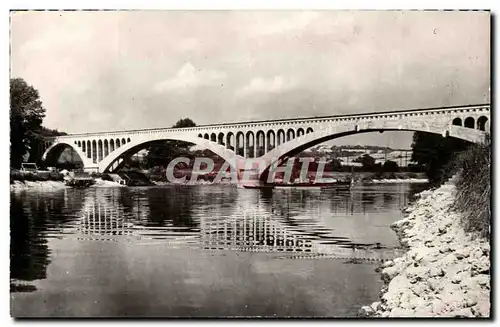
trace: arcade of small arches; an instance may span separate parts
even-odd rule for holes
[[[235,133],[231,132],[223,133],[199,133],[197,137],[215,142],[220,145],[235,152],[235,154],[246,158],[256,158],[261,156],[284,143],[306,134],[314,132],[313,128],[307,127],[306,129],[302,128],[292,129],[294,128],[284,129],[279,129],[275,132],[274,130],[268,130],[267,133],[261,130],[254,133],[252,130],[245,133],[241,131]]]
[[[97,163],[101,161],[112,152],[119,148],[125,144],[131,142],[131,138],[115,138],[117,139],[93,140],[74,141],[74,144],[80,148],[83,153],[88,159],[92,159],[92,163]]]
[[[485,116],[481,116],[475,121],[474,117],[469,117],[465,118],[462,123],[462,118],[458,117],[454,118],[452,122],[452,125],[459,126],[476,129],[483,131],[485,131],[489,130],[489,125],[488,118]]]

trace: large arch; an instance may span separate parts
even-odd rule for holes
[[[236,155],[232,150],[228,149],[223,146],[202,138],[197,137],[197,135],[189,136],[182,134],[175,134],[169,133],[163,137],[156,135],[152,135],[146,134],[140,137],[136,137],[128,143],[124,144],[118,149],[111,153],[98,164],[98,168],[99,172],[108,172],[111,167],[120,159],[124,159],[128,154],[132,154],[143,148],[149,143],[160,141],[168,140],[188,142],[209,150],[218,155],[230,164],[240,165],[243,157]]]
[[[44,164],[52,162],[54,158],[59,156],[65,148],[69,147],[74,151],[82,162],[84,167],[88,167],[92,166],[92,161],[88,158],[86,153],[79,148],[74,146],[69,142],[59,141],[55,143],[48,147],[42,156],[42,161]]]
[[[374,122],[367,122],[362,124],[350,125],[346,124],[319,131],[306,134],[301,138],[296,138],[287,142],[282,145],[277,147],[260,158],[264,163],[259,170],[260,180],[265,179],[270,168],[285,159],[301,152],[311,147],[333,139],[355,134],[362,133],[386,131],[418,131],[425,132],[458,138],[473,143],[479,143],[485,141],[486,133],[482,131],[459,126],[439,126],[422,122],[403,122],[395,121],[391,123],[386,122],[378,128]]]

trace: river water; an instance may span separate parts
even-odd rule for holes
[[[401,208],[407,205],[414,194],[426,187],[421,184],[380,184],[357,186],[353,189],[302,189],[249,190],[227,185],[68,189],[53,191],[11,191],[11,314],[16,317],[125,317],[292,316],[341,317],[356,316],[360,307],[377,300],[382,282],[375,269],[381,260],[396,256],[400,252],[396,235],[389,227],[391,223],[402,218]]]

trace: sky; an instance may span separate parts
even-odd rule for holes
[[[45,126],[72,133],[93,132],[172,126],[179,119],[189,117],[199,124],[371,112],[485,103],[489,102],[490,70],[490,17],[488,12],[360,11],[178,11],[59,12],[12,12],[11,17],[11,77],[21,77],[38,89],[46,111]],[[364,144],[408,148],[411,143],[412,132],[387,132],[352,136],[334,140],[331,144]]]

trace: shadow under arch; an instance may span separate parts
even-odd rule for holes
[[[286,159],[295,155],[307,149],[325,142],[335,139],[356,134],[391,131],[412,132],[422,132],[441,135],[444,137],[455,137],[471,143],[474,143],[472,136],[469,138],[463,136],[462,130],[466,130],[472,133],[477,130],[456,126],[450,126],[448,130],[443,131],[439,131],[431,129],[405,128],[387,128],[383,129],[379,128],[373,128],[359,129],[357,125],[355,128],[342,131],[329,133],[319,131],[304,135],[284,144],[281,148],[277,148],[263,156],[262,158],[265,163],[265,168],[261,167],[259,177],[259,181],[266,182],[270,170],[273,165],[280,164]]]
[[[42,157],[42,163],[46,166],[55,166],[62,153],[67,149],[71,149],[76,156],[72,159],[77,162],[81,162],[83,166],[82,168],[91,164],[90,159],[89,160],[85,154],[78,148],[69,143],[63,142],[57,142],[49,147],[44,153]]]

